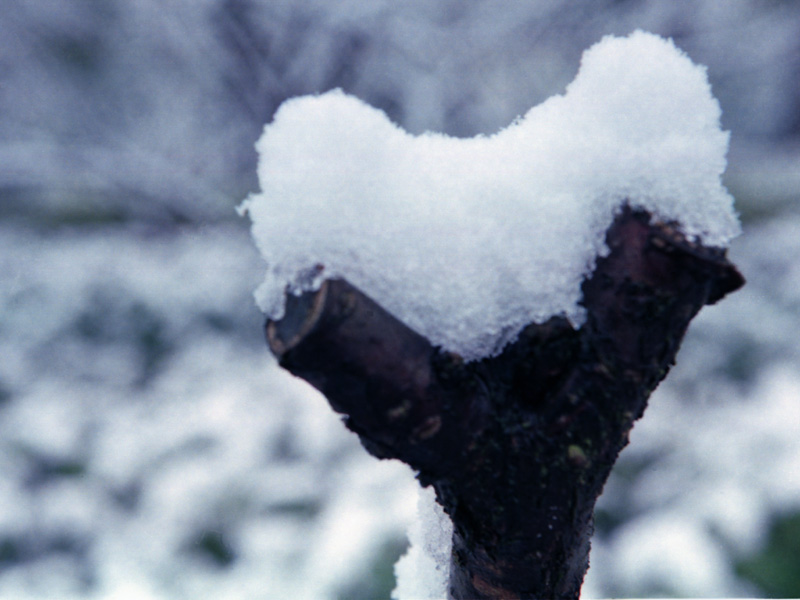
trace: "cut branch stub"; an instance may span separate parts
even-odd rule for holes
[[[309,382],[325,394],[333,408],[346,416],[346,425],[361,436],[362,444],[378,458],[399,458],[434,480],[459,468],[458,463],[462,460],[461,445],[473,427],[470,421],[480,421],[486,416],[473,412],[484,405],[470,400],[478,398],[465,386],[459,385],[447,371],[459,372],[462,368],[458,357],[437,351],[425,338],[410,329],[346,281],[332,280],[323,283],[318,292],[287,297],[286,316],[279,322],[268,321],[266,332],[268,344],[286,369]]]
[[[459,357],[437,349],[344,280],[326,281],[317,292],[288,297],[285,318],[267,324],[267,340],[282,366],[319,388],[370,452],[380,458],[399,458],[418,471],[421,484],[432,485],[454,525],[449,591],[454,598],[577,598],[588,563],[593,507],[635,420],[643,414],[648,396],[671,367],[688,324],[703,305],[713,303],[745,282],[722,250],[706,248],[685,239],[673,226],[650,222],[648,214],[624,208],[607,233],[608,256],[598,259],[594,273],[583,283],[583,303],[587,313],[586,323],[577,331],[561,316],[528,327],[498,356],[466,364]]]

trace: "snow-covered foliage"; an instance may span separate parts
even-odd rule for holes
[[[285,102],[257,144],[262,194],[250,197],[242,206],[252,219],[254,238],[268,265],[268,277],[257,293],[258,304],[273,318],[281,317],[285,290],[301,291],[319,283],[321,277],[344,277],[434,344],[472,360],[496,353],[526,325],[561,313],[578,325],[583,319],[580,285],[605,247],[605,232],[622,203],[649,210],[659,220],[679,223],[686,234],[712,246],[726,246],[739,229],[730,196],[721,184],[728,137],[719,127],[720,109],[712,96],[704,72],[666,40],[639,31],[626,38],[606,38],[584,54],[579,73],[564,94],[547,100],[494,136],[460,139],[429,133],[414,137],[395,125],[384,114],[339,91]]]
[[[800,4],[793,2],[695,0],[672,2],[598,0],[580,8],[565,0],[505,3],[500,11],[495,0],[370,0],[170,0],[74,0],[56,3],[4,0],[0,34],[0,181],[6,203],[21,211],[90,212],[99,216],[147,219],[231,219],[231,207],[257,186],[252,145],[278,105],[286,98],[340,87],[388,113],[391,119],[415,134],[428,130],[463,136],[494,132],[535,104],[560,91],[575,76],[581,52],[607,34],[626,35],[638,27],[674,39],[695,61],[708,66],[713,88],[723,107],[723,128],[735,131],[729,176],[750,192],[748,175],[754,174],[752,149],[797,162],[800,104],[797,24]],[[765,201],[749,195],[741,200]]]
[[[129,598],[138,600],[184,598],[262,598],[322,599],[365,577],[364,557],[402,543],[404,524],[414,513],[413,481],[405,465],[381,465],[367,456],[318,394],[271,363],[260,335],[261,319],[250,297],[258,276],[258,258],[245,230],[230,227],[171,236],[140,237],[124,230],[64,232],[45,236],[4,226],[0,228],[0,384],[0,598]]]
[[[404,467],[368,458],[320,397],[278,371],[268,359],[251,293],[263,275],[263,265],[233,207],[257,186],[255,142],[283,99],[340,88],[387,113],[393,122],[416,134],[431,130],[459,136],[494,133],[535,104],[563,91],[578,69],[580,53],[607,34],[627,35],[637,27],[670,37],[697,63],[704,64],[732,138],[726,181],[745,217],[745,234],[732,242],[732,256],[750,282],[741,292],[703,311],[692,327],[670,378],[656,393],[604,493],[584,597],[759,595],[739,580],[731,564],[761,545],[770,516],[798,511],[798,438],[793,420],[800,394],[800,302],[797,140],[800,4],[793,2],[691,0],[681,3],[601,0],[584,9],[563,0],[509,3],[448,1],[242,0],[73,0],[65,2],[3,1],[0,32],[0,598],[177,600],[183,598],[386,599],[394,583],[390,568],[403,549],[405,526],[415,518],[416,485]],[[199,223],[200,227],[164,228],[166,221]]]

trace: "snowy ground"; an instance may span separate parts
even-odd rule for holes
[[[0,493],[0,597],[250,598],[324,598],[367,576],[371,555],[401,552],[405,525],[413,511],[413,480],[403,465],[380,465],[363,453],[320,396],[275,366],[261,340],[261,319],[250,296],[260,268],[244,225],[161,236],[124,231],[68,231],[46,234],[4,227],[0,236],[2,366],[3,398],[0,434],[3,472]]]
[[[585,596],[757,596],[765,593],[742,578],[742,565],[765,549],[774,519],[800,513],[800,290],[796,96],[798,9],[792,2],[691,2],[689,8],[660,2],[603,3],[605,19],[554,0],[500,14],[482,1],[469,10],[417,0],[401,10],[390,3],[206,1],[174,4],[76,1],[57,10],[10,0],[0,23],[0,399],[0,598],[119,599],[250,598],[327,600],[386,598],[394,584],[391,566],[405,548],[405,530],[416,509],[415,483],[404,465],[371,460],[316,393],[276,368],[266,350],[252,293],[264,274],[247,228],[232,210],[256,182],[252,145],[280,98],[338,85],[381,107],[410,130],[439,129],[456,135],[492,131],[572,79],[581,51],[605,33],[626,33],[638,26],[672,36],[708,69],[733,138],[732,167],[726,179],[745,218],[743,236],[733,242],[731,256],[749,281],[744,289],[703,312],[693,324],[674,370],[652,399],[602,497]]]
[[[128,229],[67,229],[47,232],[3,226],[0,230],[0,336],[3,348],[0,444],[0,598],[368,598],[391,587],[389,565],[404,548],[404,531],[415,511],[414,481],[403,465],[371,460],[318,395],[274,366],[261,341],[261,320],[250,294],[260,275],[260,265],[244,224],[154,234]],[[733,561],[756,551],[763,542],[770,515],[795,511],[800,493],[800,352],[793,335],[800,325],[800,272],[794,259],[800,250],[798,217],[753,226],[734,247],[733,256],[750,280],[746,289],[698,317],[670,378],[656,393],[601,501],[602,519],[594,547],[587,594],[636,596],[656,592],[695,596],[756,594],[733,575]]]

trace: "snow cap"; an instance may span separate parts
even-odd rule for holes
[[[677,222],[685,235],[711,246],[725,247],[740,230],[732,199],[721,183],[729,134],[720,129],[720,107],[711,92],[704,67],[697,66],[670,41],[638,30],[626,38],[606,37],[584,53],[578,75],[562,95],[552,97],[494,135],[461,140],[432,132],[414,137],[390,121],[384,113],[339,90],[288,100],[282,105],[258,142],[260,193],[249,197],[239,208],[251,216],[253,237],[267,264],[266,279],[256,293],[257,304],[273,320],[283,316],[285,292],[313,289],[325,278],[345,278],[431,342],[471,360],[498,353],[527,324],[563,314],[576,326],[583,321],[580,284],[593,268],[597,257],[606,253],[605,232],[623,204],[648,210],[657,219]]]

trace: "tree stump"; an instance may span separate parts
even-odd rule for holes
[[[686,239],[672,224],[652,223],[649,214],[623,207],[607,233],[608,256],[598,258],[595,270],[581,285],[587,321],[576,331],[563,316],[527,326],[500,355],[469,363],[432,345],[344,280],[328,280],[317,291],[288,297],[285,318],[266,323],[267,342],[283,367],[318,388],[374,457],[401,459],[417,471],[420,484],[434,486],[438,500],[454,523],[449,589],[452,598],[578,598],[588,562],[594,505],[633,425],[644,412],[649,395],[668,372],[690,321],[703,305],[714,303],[745,283],[722,249],[708,248]]]

